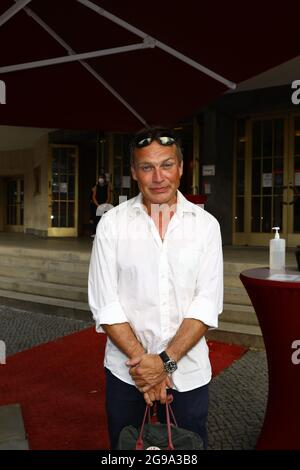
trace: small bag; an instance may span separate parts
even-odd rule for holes
[[[123,428],[119,437],[117,449],[120,450],[203,450],[203,443],[201,438],[197,433],[178,427],[171,406],[167,402],[166,407],[166,424],[158,423],[151,424],[150,408],[147,404],[143,420],[142,426],[138,429],[131,425]],[[170,415],[171,414],[174,424],[171,424]],[[149,424],[145,424],[148,415]]]

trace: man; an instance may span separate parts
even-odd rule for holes
[[[145,409],[145,403],[152,405],[155,400],[159,400],[158,417],[163,420],[163,404],[170,400],[165,389],[172,389],[172,406],[178,426],[198,432],[207,446],[206,424],[208,408],[208,384],[211,378],[211,368],[208,356],[208,349],[204,336],[208,328],[216,328],[218,324],[218,314],[222,312],[223,292],[223,272],[221,239],[219,225],[215,218],[201,208],[187,201],[178,190],[183,170],[183,164],[180,143],[170,129],[148,128],[138,133],[131,143],[131,164],[132,176],[138,183],[140,194],[106,213],[99,223],[91,257],[89,277],[89,304],[95,320],[97,332],[106,332],[108,337],[104,362],[106,374],[106,406],[111,447],[116,447],[120,430],[127,425],[140,426]]]

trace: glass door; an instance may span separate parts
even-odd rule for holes
[[[286,237],[287,233],[286,217],[285,210],[284,201],[286,185],[286,158],[287,152],[285,134],[286,120],[282,117],[269,119],[259,119],[251,121],[250,156],[250,172],[251,176],[250,189],[251,196],[250,201],[250,212],[251,216],[248,222],[249,236],[248,236],[250,244],[265,245],[269,243],[270,235],[274,226],[280,226],[281,235]]]
[[[49,166],[49,190],[48,194],[49,206],[48,218],[49,216],[48,236],[78,236],[77,218],[78,208],[78,147],[71,145],[52,145]]]
[[[6,209],[6,231],[21,232],[23,231],[24,217],[24,179],[20,177],[21,178],[12,178],[7,180],[6,185],[6,202],[7,200]]]
[[[260,117],[245,120],[241,119],[237,121],[236,142],[235,175],[235,195],[233,243],[244,245],[268,246],[272,233],[272,227],[276,226],[280,227],[281,236],[285,238],[289,247],[300,245],[300,116],[287,116]]]
[[[286,191],[286,199],[284,203],[287,209],[287,221],[288,229],[287,240],[289,246],[295,246],[300,245],[300,116],[290,116],[290,146],[289,153],[288,176]]]

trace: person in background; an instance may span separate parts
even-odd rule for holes
[[[97,215],[97,209],[100,205],[104,204],[108,204],[110,201],[110,185],[107,180],[105,173],[100,173],[97,184],[92,187],[91,194],[90,206],[91,210],[91,219],[93,222],[93,232],[92,237],[96,236],[95,235],[98,223],[102,216]]]

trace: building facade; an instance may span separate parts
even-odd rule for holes
[[[129,147],[131,135],[125,134],[102,133],[98,131],[50,130],[39,131],[25,128],[4,128],[2,132],[2,144],[0,150],[0,231],[9,232],[18,232],[36,235],[42,237],[75,237],[89,234],[92,229],[90,206],[91,189],[96,183],[100,172],[105,172],[111,187],[110,203],[117,206],[120,197],[129,199],[138,193],[138,187],[131,177]],[[182,135],[185,152],[187,169],[191,168],[193,163],[193,128],[189,125],[181,125],[179,131]],[[182,180],[181,189],[184,193],[191,193],[193,183],[193,172],[187,170]],[[4,141],[6,131],[14,135],[14,142],[10,142],[7,149]],[[23,139],[28,133],[32,134],[30,139]]]
[[[300,245],[300,109],[291,101],[291,86],[284,85],[267,88],[228,93],[198,113],[187,122],[178,124],[176,128],[182,139],[184,158],[184,171],[180,189],[185,194],[204,194],[207,198],[206,208],[220,221],[224,245],[267,246],[274,226],[278,226],[289,247]],[[138,189],[130,174],[129,143],[131,136],[126,134],[103,133],[95,131],[45,130],[43,135],[22,147],[5,149],[2,144],[0,152],[0,231],[18,231],[44,237],[75,237],[91,233],[89,205],[91,188],[95,185],[100,169],[104,170],[111,184],[111,204],[119,204],[119,196],[130,198],[137,194]],[[19,129],[14,136],[17,142]]]
[[[214,213],[223,226],[223,235],[227,242],[236,245],[267,246],[272,233],[272,227],[278,226],[289,247],[300,245],[300,107],[295,106],[291,99],[291,86],[280,86],[225,95],[204,112],[204,145],[202,165],[215,164],[215,176],[202,176],[202,188],[204,192],[207,186],[209,191],[207,209]]]

